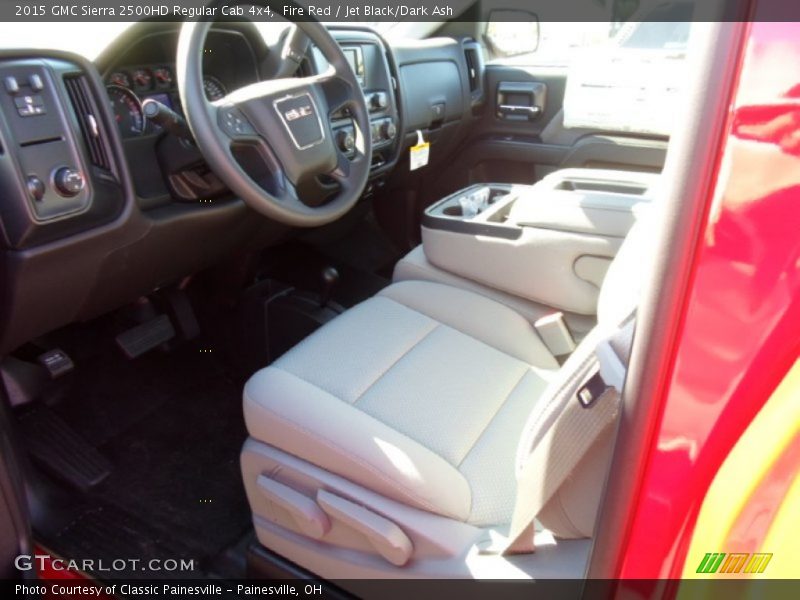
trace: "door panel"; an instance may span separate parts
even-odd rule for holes
[[[486,107],[480,120],[476,123],[460,157],[450,168],[443,178],[463,185],[478,182],[532,183],[560,168],[579,167],[617,169],[657,173],[662,169],[668,141],[663,138],[630,136],[584,129],[567,129],[563,127],[563,105],[567,76],[565,68],[488,65],[485,72],[486,92]],[[537,85],[546,86],[546,93],[541,112],[529,119],[512,113],[503,116],[500,104],[513,100],[524,104],[528,100],[525,94],[510,95],[502,92],[506,89],[524,88]]]

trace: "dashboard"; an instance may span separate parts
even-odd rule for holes
[[[148,99],[157,100],[179,114],[183,113],[177,89],[175,62],[175,33],[171,32],[151,33],[136,41],[122,53],[115,56],[105,69],[104,79],[108,96],[123,139],[162,133],[159,128],[146,120],[141,104]],[[229,91],[260,80],[257,58],[257,50],[253,47],[259,42],[238,31],[217,29],[209,33],[204,50],[204,85],[207,98],[211,101],[222,99]]]
[[[226,189],[192,144],[160,129],[143,117],[141,103],[152,98],[182,113],[175,80],[179,23],[139,22],[126,31],[92,63],[77,55],[55,51],[25,50],[0,51],[0,273],[5,280],[0,293],[0,354],[64,324],[101,315],[237,254],[261,249],[291,234],[289,227],[259,216]],[[461,41],[446,37],[434,44],[388,45],[369,29],[330,29],[358,78],[369,109],[373,150],[370,178],[362,199],[369,199],[391,178],[402,183],[408,178],[406,155],[420,131],[442,151],[469,127],[476,96]],[[277,48],[270,48],[251,24],[223,23],[210,30],[203,56],[205,94],[211,101],[248,84],[268,78]],[[347,155],[354,139],[351,115],[342,112],[328,115],[337,146]],[[311,46],[297,75],[320,74],[328,67],[320,53]],[[249,157],[243,152],[239,163],[247,170]]]

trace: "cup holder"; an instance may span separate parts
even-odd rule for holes
[[[452,205],[444,208],[442,212],[447,216],[456,217],[463,217],[463,211],[461,205]]]

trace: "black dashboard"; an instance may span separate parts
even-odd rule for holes
[[[72,54],[47,51],[5,51],[0,54],[0,272],[0,354],[36,336],[73,321],[93,318],[238,253],[261,249],[291,234],[290,228],[257,215],[223,186],[192,145],[162,131],[138,115],[142,100],[153,98],[181,113],[174,75],[179,23],[142,22],[132,26],[92,63]],[[368,29],[331,29],[362,85],[370,114],[373,147],[372,168],[364,199],[372,198],[388,179],[403,181],[407,176],[407,151],[420,131],[435,144],[452,144],[467,130],[476,102],[476,80],[462,41],[447,38],[435,44],[389,45]],[[215,26],[208,35],[203,66],[207,96],[212,99],[269,76],[270,49],[252,25],[228,23]],[[336,143],[346,155],[352,143],[352,122],[347,112],[329,115]],[[327,64],[312,47],[299,67],[299,77],[323,72]]]

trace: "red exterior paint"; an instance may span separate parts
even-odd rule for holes
[[[650,452],[619,578],[679,578],[700,506],[716,473],[733,445],[787,372],[800,350],[800,97],[800,23],[754,23],[749,26],[740,78],[734,96],[712,208],[696,258],[670,376],[664,394],[663,412]],[[759,2],[760,10],[775,1]]]
[[[69,570],[55,563],[61,558],[55,556],[49,551],[39,546],[35,546],[35,554],[40,557],[36,560],[37,574],[38,579],[46,586],[62,584],[68,586],[72,584],[98,586],[95,581],[79,571]],[[81,600],[90,597],[101,600],[113,600],[113,597],[103,593],[89,595],[85,594],[64,594],[62,589],[54,593],[50,590],[44,594],[43,598],[65,598],[71,600]]]
[[[53,556],[49,551],[39,546],[35,546],[35,554],[41,558],[36,560],[37,572],[38,578],[47,581],[54,581],[58,580],[67,581],[74,581],[84,583],[91,580],[80,572],[57,568],[53,561],[58,558]]]

